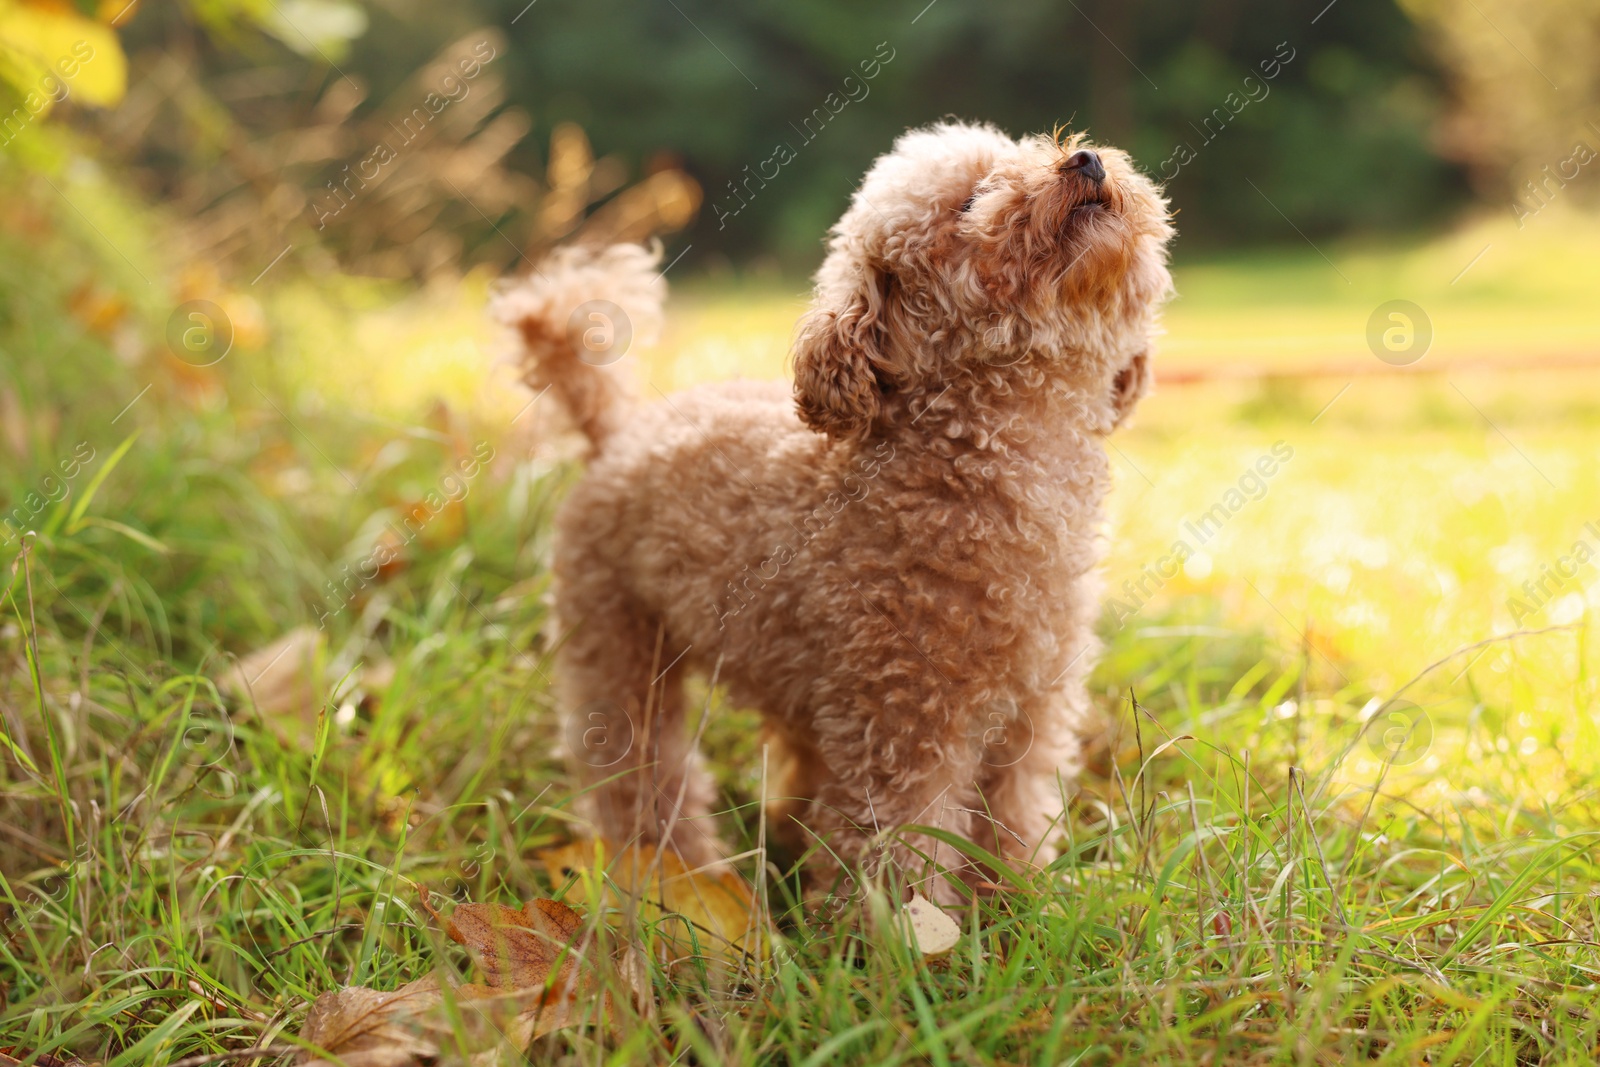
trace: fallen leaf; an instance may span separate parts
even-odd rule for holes
[[[46,1053],[30,1053],[13,1045],[0,1049],[0,1067],[21,1067],[25,1064],[35,1067],[96,1067],[84,1061],[75,1059],[65,1059]],[[15,1058],[19,1055],[27,1058]]]
[[[602,994],[594,1006],[582,1002],[594,985],[580,969],[583,917],[559,901],[531,900],[520,910],[494,904],[459,904],[447,918],[437,913],[423,889],[422,905],[451,938],[467,948],[483,971],[487,982],[442,988],[437,977],[425,977],[389,993],[354,986],[321,995],[313,1005],[300,1037],[322,1051],[304,1050],[296,1062],[304,1067],[422,1067],[438,1063],[445,1052],[463,1052],[475,1067],[514,1062],[534,1038],[567,1027],[612,1017],[609,995]]]
[[[241,657],[237,664],[219,679],[219,688],[226,694],[240,700],[252,700],[263,714],[275,716],[298,712],[306,725],[313,724],[321,705],[317,692],[315,666],[323,635],[314,626],[306,625],[291,630],[275,642]]]
[[[726,869],[690,869],[675,852],[643,844],[622,848],[604,839],[575,841],[537,854],[556,886],[576,875],[583,900],[598,897],[611,907],[622,907],[625,899],[637,898],[647,919],[667,913],[681,916],[688,922],[664,922],[657,926],[675,954],[710,956],[736,963],[748,955],[757,941],[764,957],[771,944],[753,919],[754,901],[748,886],[736,872]]]
[[[534,1037],[581,1022],[586,1014],[583,1000],[592,994],[596,983],[579,970],[586,947],[582,916],[561,901],[535,898],[519,910],[496,904],[459,904],[443,922],[446,934],[468,949],[484,973],[486,985],[463,985],[457,993],[466,1000],[487,1003],[501,1029],[519,1038],[523,1047]],[[589,1018],[612,1018],[610,995],[602,992],[598,1009],[587,1012]],[[442,920],[423,890],[423,906],[437,922]]]
[[[513,1047],[523,1051],[534,1038],[589,1021],[612,1020],[610,994],[602,994],[597,1007],[586,1007],[581,999],[555,990],[545,993],[524,990],[509,992],[482,985],[463,985],[457,991],[463,1010],[470,1009],[485,1021]]]
[[[919,950],[924,956],[933,957],[940,956],[948,952],[961,940],[961,927],[951,916],[918,893],[914,893],[903,909],[907,922],[908,942]]]
[[[629,945],[622,948],[617,959],[618,971],[629,991],[634,1008],[644,1020],[655,1020],[657,1005],[647,959],[636,947]]]
[[[313,1004],[300,1035],[307,1042],[332,1055],[347,1067],[421,1067],[438,1056],[438,1044],[425,1034],[418,1016],[441,1002],[442,995],[437,978],[428,975],[389,993],[362,987],[348,987],[320,995]],[[297,1062],[308,1067],[334,1067],[334,1062],[310,1050],[303,1050]]]
[[[101,337],[109,337],[130,312],[129,303],[119,293],[99,289],[90,283],[84,283],[76,288],[67,298],[67,306],[70,313],[90,331]]]
[[[473,1067],[522,1062],[521,1055],[533,1038],[580,1021],[577,1005],[569,1000],[554,1006],[543,1006],[536,994],[508,994],[480,985],[463,985],[447,991],[431,976],[388,994],[361,987],[349,987],[318,997],[301,1035],[336,1058],[322,1058],[318,1052],[304,1051],[297,1063],[305,1067],[433,1067],[451,1053],[462,1054]]]
[[[446,934],[469,950],[485,973],[488,987],[494,990],[515,990],[554,985],[570,985],[576,969],[576,951],[582,924],[581,916],[561,902],[550,900],[531,900],[520,910],[496,904],[462,904],[455,907],[447,922]]]

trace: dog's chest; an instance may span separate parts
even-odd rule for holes
[[[1099,480],[1079,481],[1036,465],[1000,479],[927,481],[895,488],[864,500],[860,523],[845,536],[849,541],[877,541],[894,562],[908,593],[924,592],[946,602],[1005,616],[1033,603],[1071,597],[1080,578],[1094,566],[1098,555]]]

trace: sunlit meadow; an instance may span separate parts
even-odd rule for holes
[[[872,889],[831,927],[795,911],[792,884],[767,859],[756,813],[764,786],[756,716],[707,692],[707,737],[746,879],[763,885],[784,948],[733,985],[703,970],[652,966],[640,1008],[637,977],[606,970],[613,1021],[541,1037],[529,1055],[541,1062],[1117,1062],[1314,1062],[1318,1049],[1375,1061],[1588,1061],[1596,1047],[1592,817],[1600,764],[1592,619],[1600,588],[1586,545],[1600,550],[1600,386],[1587,359],[1600,345],[1583,258],[1600,223],[1549,212],[1526,227],[1492,219],[1408,250],[1308,246],[1179,269],[1154,394],[1110,444],[1113,472],[1096,699],[1109,725],[1069,810],[1067,854],[974,908],[950,957],[920,960],[896,930],[891,897]],[[481,902],[560,896],[596,918],[616,911],[540,855],[582,829],[552,742],[544,605],[549,518],[574,467],[558,414],[517,385],[481,310],[493,280],[479,272],[416,291],[350,276],[221,293],[238,345],[221,367],[197,368],[141,348],[112,297],[93,287],[33,287],[16,329],[72,358],[22,367],[31,418],[8,424],[7,449],[53,465],[74,373],[102,376],[92,409],[72,413],[105,473],[39,519],[41,533],[12,574],[0,632],[8,753],[0,831],[17,862],[0,887],[0,983],[7,983],[0,1065],[37,1053],[117,1066],[292,1058],[311,1001],[347,983],[386,989],[464,963],[419,905],[419,888]],[[804,281],[700,276],[676,288],[661,343],[637,351],[642,394],[733,376],[781,378]],[[334,602],[325,596],[466,456],[494,451],[391,567]],[[1423,307],[1434,333],[1426,355],[1403,368],[1380,362],[1367,339],[1374,308],[1397,298]],[[262,663],[285,633],[300,633],[288,686],[245,699],[228,679],[238,657]],[[174,299],[216,294],[214,278],[177,277]]]

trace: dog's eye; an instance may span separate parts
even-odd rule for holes
[[[966,199],[959,209],[961,214],[967,213],[973,205],[976,199],[976,194],[973,194]]]

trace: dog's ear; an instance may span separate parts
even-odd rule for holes
[[[1113,428],[1121,426],[1131,414],[1139,399],[1149,392],[1151,381],[1148,363],[1148,351],[1142,351],[1134,356],[1127,365],[1117,372],[1113,382],[1112,403],[1114,419]]]
[[[862,434],[880,413],[884,391],[892,384],[886,376],[887,364],[885,314],[896,284],[893,275],[867,263],[861,268],[859,281],[843,299],[823,303],[821,298],[802,323],[794,348],[794,393],[799,416],[812,429],[838,438]]]

